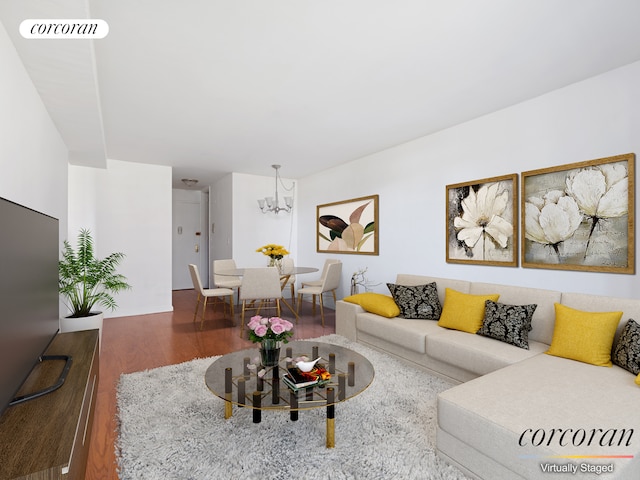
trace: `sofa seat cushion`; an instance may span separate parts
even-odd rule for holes
[[[425,339],[427,335],[439,332],[443,330],[435,321],[431,321],[415,319],[405,319],[398,317],[392,319],[388,319],[371,313],[359,313],[356,318],[356,325],[358,330],[366,332],[367,334],[396,344],[418,353],[425,354]]]
[[[436,335],[431,335],[426,338],[426,346],[427,354],[433,358],[465,369],[479,375],[483,375],[546,351],[548,346],[539,342],[531,341],[527,350],[490,338],[464,332],[452,330],[446,330]]]
[[[633,455],[633,459],[577,460],[573,462],[614,464],[614,474],[605,477],[623,479],[640,478],[640,419],[640,415],[636,415],[638,402],[638,388],[634,383],[634,376],[620,367],[604,368],[572,360],[546,355],[537,355],[531,358],[460,385],[439,394],[437,407],[439,428],[524,478],[539,479],[555,477],[541,471],[541,463],[571,463],[573,460],[549,459],[550,455]],[[562,447],[558,442],[560,431],[546,447],[553,429],[586,431],[589,436],[594,428],[597,440],[587,446],[587,441],[575,446],[570,441]],[[600,446],[599,442],[602,437],[597,429],[609,430],[609,436],[604,441],[606,446]],[[628,434],[619,446],[618,441],[625,429]],[[627,440],[630,429],[634,430],[629,447]],[[608,446],[610,438],[615,438],[615,446]],[[537,447],[531,443],[543,443]],[[536,431],[536,439],[531,441]]]

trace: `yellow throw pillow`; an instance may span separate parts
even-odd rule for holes
[[[611,357],[611,351],[615,333],[623,312],[588,312],[574,309],[561,304],[555,303],[555,324],[552,342],[547,354],[579,361],[599,366],[612,366]]]
[[[485,300],[491,300],[495,302],[499,299],[499,294],[483,295],[478,295],[466,294],[446,287],[444,304],[438,325],[447,328],[464,331],[470,333],[476,333],[481,327],[483,322],[485,311]]]
[[[640,386],[640,375],[639,373],[636,377],[635,382],[636,384]]]
[[[345,301],[359,305],[368,312],[377,314],[389,318],[397,317],[400,313],[400,309],[391,296],[372,292],[364,292],[366,293],[356,294],[342,299]]]

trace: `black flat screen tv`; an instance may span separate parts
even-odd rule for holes
[[[0,415],[7,408],[59,330],[58,264],[59,252],[59,220],[4,199],[0,197]]]

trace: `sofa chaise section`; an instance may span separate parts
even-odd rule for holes
[[[538,355],[527,360],[470,381],[441,393],[438,398],[438,416],[437,449],[440,455],[476,478],[499,480],[550,478],[550,473],[542,471],[545,464],[614,464],[614,472],[600,477],[608,479],[640,479],[640,415],[638,411],[639,390],[633,381],[633,375],[619,367],[600,367],[572,360],[544,355]],[[591,455],[630,456],[634,458],[604,459],[571,459],[558,457]],[[580,476],[555,474],[551,478],[580,478]],[[560,430],[573,430],[562,437]],[[588,442],[594,430],[593,440]]]

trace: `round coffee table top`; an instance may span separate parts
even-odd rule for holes
[[[329,370],[330,354],[335,355],[335,370],[328,384],[299,390],[296,411],[327,406],[325,391],[329,386],[335,389],[335,404],[353,397],[364,391],[373,381],[375,372],[371,363],[364,356],[348,348],[326,343],[311,341],[293,341],[282,345],[279,365],[275,367],[261,367],[260,362],[260,354],[257,347],[227,354],[214,361],[205,372],[205,383],[212,393],[223,400],[254,409],[253,394],[259,391],[261,395],[260,409],[291,409],[291,391],[281,378],[292,364],[286,362],[286,356],[294,359],[305,356],[311,359],[322,357],[319,363]],[[227,392],[226,377],[226,369],[231,367],[231,392]],[[263,368],[265,372],[261,379],[256,375]],[[246,364],[255,365],[255,369],[245,368]],[[352,365],[353,375],[349,378],[350,365]],[[313,356],[315,348],[318,356]]]

